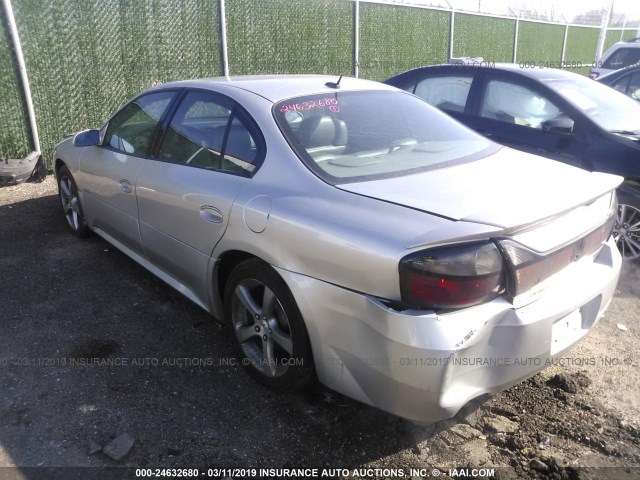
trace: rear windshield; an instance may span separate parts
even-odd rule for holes
[[[326,181],[333,184],[363,181],[410,174],[481,158],[496,151],[499,147],[413,95],[398,91],[364,91],[360,92],[333,92],[329,94],[298,97],[279,102],[274,107],[274,116],[282,132],[293,149],[309,168]]]

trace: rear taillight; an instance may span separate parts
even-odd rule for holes
[[[515,297],[528,291],[556,273],[582,258],[593,254],[598,251],[611,234],[617,208],[617,203],[614,196],[612,200],[612,205],[609,216],[604,224],[578,240],[553,252],[542,255],[531,250],[511,240],[501,240],[500,244],[505,253],[511,268],[509,268],[508,289],[511,296]]]
[[[603,224],[577,240],[552,252],[538,253],[511,239],[502,239],[477,243],[436,248],[412,253],[401,260],[399,266],[401,294],[404,305],[418,309],[449,309],[467,307],[485,302],[503,293],[516,297],[529,291],[547,279],[583,257],[594,255],[610,237],[617,212],[617,196],[611,194],[607,217]]]
[[[550,254],[544,255],[540,255],[515,242],[508,240],[504,240],[500,242],[512,266],[510,270],[510,278],[508,282],[508,289],[510,294],[514,297],[526,292],[569,265],[574,257],[573,248],[566,247]]]
[[[493,242],[479,243],[431,249],[410,254],[402,259],[399,266],[401,291],[403,302],[414,308],[431,308],[435,309],[458,308],[479,304],[496,296],[503,290],[503,263],[501,255]]]

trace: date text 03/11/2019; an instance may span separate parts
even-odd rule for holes
[[[237,478],[370,478],[431,478],[440,477],[444,472],[437,468],[359,468],[353,469],[337,468],[210,468],[206,470],[190,469],[136,469],[136,477],[172,477],[195,478],[201,477],[210,478],[222,478],[226,477]],[[449,477],[461,477],[468,476],[490,478],[494,476],[496,469],[489,468],[473,469],[467,468],[449,469],[447,473]]]

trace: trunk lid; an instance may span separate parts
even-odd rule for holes
[[[386,201],[458,221],[465,221],[489,225],[504,229],[516,230],[565,213],[594,200],[615,189],[622,181],[622,177],[596,172],[589,172],[541,157],[507,148],[503,148],[494,154],[481,160],[413,175],[365,182],[337,185],[337,188],[357,194]]]

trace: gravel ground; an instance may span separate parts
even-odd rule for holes
[[[462,468],[495,468],[494,478],[640,478],[640,407],[639,402],[640,266],[626,264],[615,300],[593,333],[565,358],[562,365],[554,366],[526,382],[465,409],[454,419],[423,428],[350,400],[319,386],[305,393],[287,395],[273,394],[252,381],[240,367],[229,364],[232,352],[226,331],[196,306],[96,236],[80,241],[65,231],[52,176],[42,183],[0,188],[0,325],[0,467],[20,467],[0,470],[0,478],[35,478],[48,466],[48,479],[63,471],[68,479],[74,471],[59,467],[97,467],[77,478],[99,478],[105,467],[122,466],[145,468],[347,468],[352,479],[355,469],[401,469],[406,477],[410,468],[425,469],[417,478],[427,478],[436,467],[443,476],[457,476]],[[121,478],[136,478],[132,470],[121,471]]]

